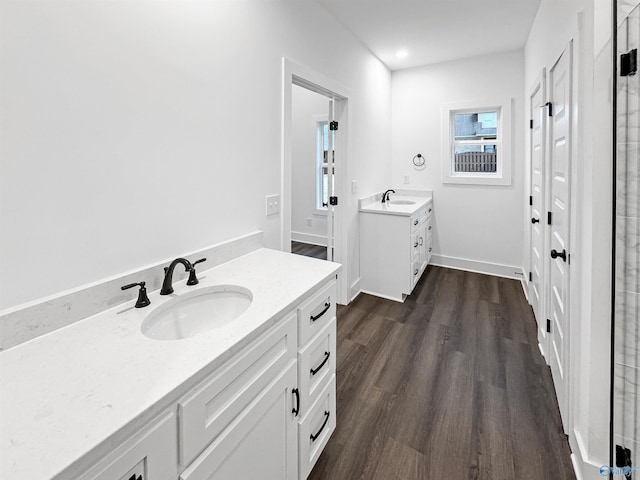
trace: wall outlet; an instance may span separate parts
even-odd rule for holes
[[[280,211],[280,195],[267,195],[266,198],[266,216],[278,214]]]
[[[403,182],[404,184],[408,184],[410,183],[409,179],[409,175],[408,174],[404,174],[403,177]]]
[[[309,217],[307,219],[307,226],[312,226],[312,219],[313,218]]]
[[[357,182],[356,180],[352,180],[351,185],[351,192],[352,194],[356,194],[358,190]]]

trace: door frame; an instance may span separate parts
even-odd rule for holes
[[[578,95],[578,85],[576,81],[576,56],[574,52],[574,42],[572,38],[556,58],[547,72],[547,99],[554,105],[553,71],[563,55],[567,55],[568,70],[569,98],[567,104],[568,123],[567,127],[568,166],[567,207],[568,216],[567,235],[567,252],[569,258],[565,265],[567,278],[567,291],[565,311],[565,327],[563,349],[564,356],[563,361],[564,378],[562,395],[564,405],[558,400],[564,432],[569,435],[573,428],[574,395],[575,381],[575,367],[573,351],[575,334],[572,320],[575,295],[572,285],[576,280],[571,263],[571,254],[575,259],[579,257],[575,247],[578,223],[576,189],[577,148],[576,137],[578,132],[576,123],[577,119],[576,102]],[[553,117],[547,121],[547,142],[548,148],[545,168],[547,169],[545,187],[547,191],[545,195],[546,210],[551,212],[552,202],[552,167]],[[547,319],[551,318],[552,295],[550,274],[552,266],[550,252],[552,245],[552,229],[547,224],[547,231],[545,237],[545,251],[546,257],[545,268],[546,288],[545,315]],[[551,337],[556,333],[552,327],[552,332],[547,336],[549,353],[547,362],[551,367]],[[555,381],[554,388],[558,389]]]
[[[530,119],[534,120],[534,115],[541,115],[541,131],[542,159],[541,163],[542,173],[541,198],[542,204],[539,227],[543,229],[542,238],[542,262],[540,276],[538,315],[542,318],[535,317],[538,328],[538,346],[547,364],[549,364],[548,354],[549,350],[549,336],[541,332],[546,329],[546,311],[547,292],[546,287],[548,283],[546,253],[548,249],[547,242],[547,225],[544,216],[547,207],[548,177],[548,169],[547,162],[549,158],[548,151],[548,134],[549,123],[545,114],[540,112],[541,106],[534,106],[531,101],[539,90],[543,101],[547,98],[546,83],[547,69],[543,67],[529,91],[529,101]],[[533,273],[533,226],[530,222],[533,206],[529,205],[527,221],[529,231],[529,272]],[[529,191],[533,198],[533,131],[530,127],[529,132]],[[533,295],[533,284],[530,280],[528,287],[528,298],[531,305]]]
[[[334,209],[334,261],[342,264],[342,269],[337,279],[337,303],[348,304],[349,252],[347,241],[347,212],[350,196],[346,190],[346,180],[349,169],[349,152],[348,133],[350,129],[350,122],[348,112],[350,91],[336,81],[314,71],[283,56],[282,63],[283,79],[282,83],[281,156],[281,205],[280,224],[281,251],[291,252],[292,187],[292,88],[296,85],[325,96],[333,100],[337,114],[335,120],[340,123],[335,135],[337,147],[335,151],[336,158],[340,160],[335,165],[335,193],[339,200],[338,208]]]

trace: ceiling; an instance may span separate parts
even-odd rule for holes
[[[320,4],[352,33],[391,70],[395,70],[517,49],[524,47],[541,0],[322,0],[315,0]],[[407,57],[397,58],[396,51],[406,49]]]

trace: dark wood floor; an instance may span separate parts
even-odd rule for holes
[[[411,296],[403,304],[363,294],[348,306],[338,310],[337,407],[337,428],[309,478],[315,480],[410,480],[414,479],[447,480],[477,479],[508,480],[574,479],[568,443],[563,432],[550,372],[537,347],[535,320],[518,281],[430,266]]]
[[[291,243],[291,253],[320,259],[325,260],[327,259],[327,247],[314,245],[293,241]]]

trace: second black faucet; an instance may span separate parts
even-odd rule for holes
[[[382,203],[387,203],[385,202],[389,200],[389,194],[392,193],[396,193],[395,190],[391,189],[389,189],[385,191],[382,196]]]

